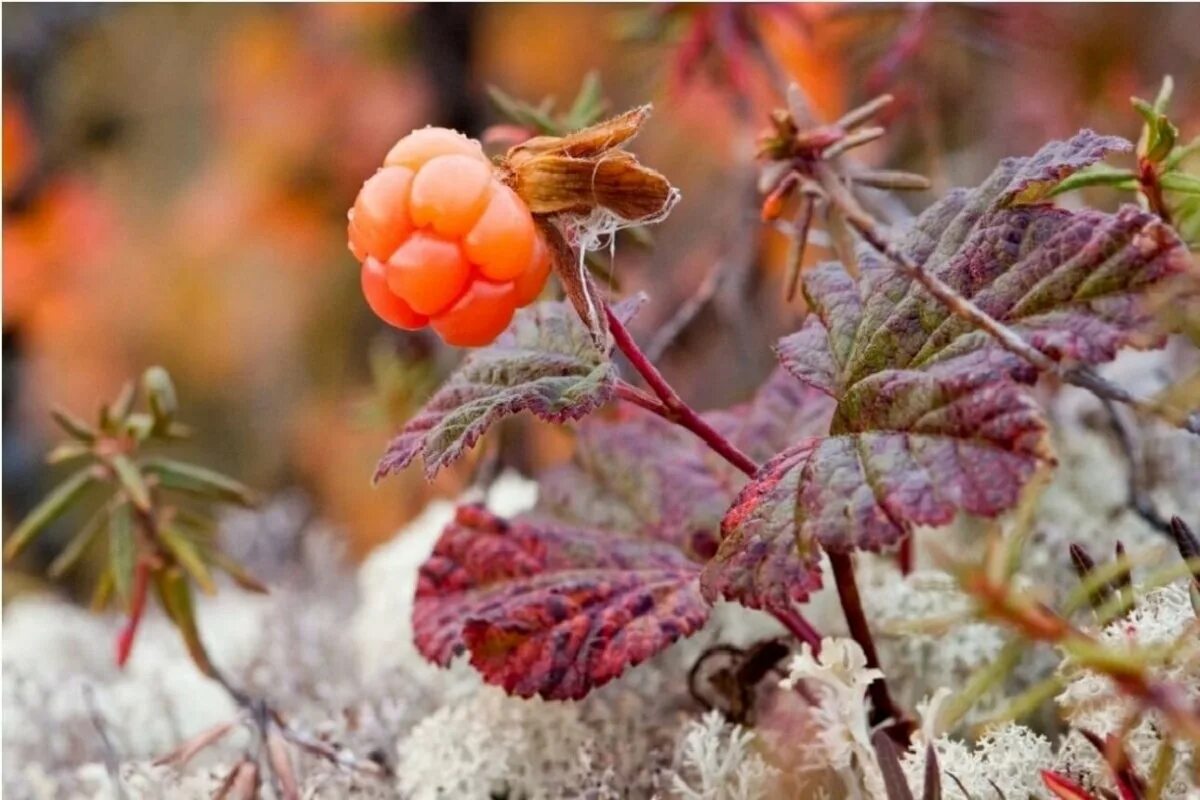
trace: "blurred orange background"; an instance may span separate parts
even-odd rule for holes
[[[476,135],[500,119],[486,99],[489,83],[530,101],[550,94],[568,103],[588,71],[597,70],[613,110],[652,100],[656,115],[634,149],[682,189],[683,201],[646,250],[623,240],[610,268],[624,290],[645,289],[653,298],[636,331],[648,339],[748,230],[752,246],[736,282],[663,359],[668,375],[697,406],[710,407],[741,399],[770,368],[769,342],[793,326],[803,309],[782,299],[784,237],[759,228],[745,188],[753,177],[753,138],[779,100],[778,80],[796,80],[826,117],[884,90],[896,95],[887,143],[865,152],[872,161],[929,174],[938,188],[979,179],[1002,155],[1022,153],[1083,126],[1136,137],[1129,95],[1153,96],[1164,73],[1175,75],[1174,117],[1186,134],[1200,129],[1200,6],[986,6],[712,6],[72,5],[4,5],[3,166],[4,446],[5,522],[8,526],[53,479],[37,458],[54,436],[45,411],[54,402],[88,415],[151,362],[166,366],[178,382],[184,418],[201,432],[187,454],[268,491],[300,485],[321,515],[340,525],[357,554],[389,536],[433,494],[457,491],[470,479],[473,461],[428,487],[416,470],[372,488],[369,475],[388,438],[459,357],[430,338],[386,330],[362,303],[354,260],[345,249],[345,209],[394,140],[424,124],[451,125]],[[570,435],[519,419],[494,436],[504,461],[526,470],[565,455]]]

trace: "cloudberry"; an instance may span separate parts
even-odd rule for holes
[[[509,324],[516,308],[530,304],[539,296],[551,269],[550,251],[535,227],[529,208],[513,190],[501,183],[477,141],[445,128],[424,128],[405,136],[386,155],[383,166],[364,183],[348,216],[349,248],[362,264],[362,290],[370,308],[387,323],[410,331],[429,325],[449,344],[468,347],[490,344]]]

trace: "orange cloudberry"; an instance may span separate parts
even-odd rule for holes
[[[364,183],[348,216],[349,249],[362,264],[362,290],[369,306],[384,322],[410,331],[429,325],[448,344],[467,347],[487,345],[509,325],[516,308],[530,304],[538,297],[550,272],[550,251],[537,230],[528,207],[516,193],[500,181],[478,142],[444,128],[423,128],[403,137],[386,155],[383,166]]]

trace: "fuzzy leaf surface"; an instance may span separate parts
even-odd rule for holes
[[[703,626],[711,610],[698,589],[699,565],[670,544],[532,517],[506,521],[474,505],[460,508],[456,520],[447,527],[420,573],[413,618],[416,646],[430,660],[444,666],[465,649],[484,679],[524,698],[539,695],[547,699],[577,699]]]
[[[716,589],[709,572],[762,571],[772,581],[773,556],[799,544],[802,559],[814,558],[816,547],[881,549],[898,541],[915,524],[945,524],[960,510],[991,517],[1016,504],[1021,489],[1040,464],[1052,461],[1039,410],[1017,383],[1037,377],[1033,369],[965,321],[871,250],[859,253],[860,278],[856,283],[838,263],[826,263],[805,274],[804,292],[812,313],[798,332],[781,340],[776,349],[785,370],[836,402],[829,436],[803,439],[771,460],[743,491],[724,519],[722,547],[706,572],[705,590]],[[1160,340],[1140,302],[1146,289],[1186,268],[1187,255],[1176,235],[1155,216],[1130,206],[1111,214],[1092,211],[1070,212],[1042,202],[1060,181],[1113,150],[1129,149],[1125,141],[1084,131],[1067,141],[1050,143],[1032,157],[1005,159],[979,188],[954,191],[919,217],[901,245],[915,261],[1053,358],[1091,364],[1111,359],[1122,346],[1152,346]]]
[[[403,468],[421,456],[426,476],[431,478],[470,449],[493,423],[525,410],[546,421],[559,423],[585,416],[611,400],[618,372],[608,353],[599,349],[568,303],[545,302],[517,312],[513,323],[491,346],[473,351],[391,443],[376,469],[376,480]],[[617,305],[614,310],[624,321],[632,317],[643,299],[636,296]]]
[[[747,479],[687,432],[641,409],[621,407],[615,417],[593,416],[580,424],[575,461],[542,477],[536,512],[508,523],[474,507],[462,508],[422,570],[414,611],[414,628],[419,649],[429,659],[443,665],[465,649],[484,678],[516,694],[560,699],[578,697],[701,627],[711,607],[698,587],[702,565],[716,550],[720,519]],[[801,384],[779,369],[750,401],[733,409],[707,414],[710,423],[750,452],[772,453],[798,438],[826,429],[833,404],[823,395]],[[785,568],[793,596],[800,599],[819,586],[818,572],[791,559]]]

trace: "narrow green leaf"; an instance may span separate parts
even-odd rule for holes
[[[594,70],[588,72],[584,78],[579,91],[566,117],[572,126],[580,128],[585,127],[595,121],[603,106],[602,88],[598,72]]]
[[[1018,721],[1032,714],[1049,700],[1061,692],[1066,684],[1066,679],[1060,675],[1053,675],[1036,684],[1008,701],[1002,709],[989,717],[980,727],[985,727],[995,723],[1007,721]]]
[[[1200,195],[1200,176],[1196,176],[1181,172],[1167,172],[1161,176],[1161,182],[1163,187],[1171,191],[1196,195]]]
[[[78,562],[91,544],[104,529],[112,509],[111,504],[107,504],[95,512],[85,525],[79,529],[65,548],[56,556],[47,569],[48,576],[53,579],[59,579]]]
[[[1172,740],[1164,737],[1159,746],[1150,774],[1150,782],[1145,795],[1146,800],[1160,800],[1170,779],[1176,757],[1174,744]]]
[[[168,423],[177,411],[177,396],[173,382],[166,370],[159,366],[153,366],[146,370],[142,377],[142,386],[146,393],[154,418],[161,424]]]
[[[137,550],[132,512],[128,504],[122,502],[112,513],[109,528],[109,563],[115,590],[127,611],[131,605],[133,581]]]
[[[102,611],[107,607],[113,591],[114,581],[113,575],[111,570],[106,568],[100,575],[94,588],[90,603],[90,609],[94,612],[98,612]]]
[[[1024,650],[1024,644],[1019,640],[1013,640],[1005,644],[995,659],[983,665],[972,674],[963,688],[943,706],[939,720],[940,727],[947,732],[953,730],[979,699],[991,688],[1006,678],[1019,662]]]
[[[54,447],[47,455],[45,460],[47,464],[57,464],[76,459],[87,455],[91,453],[91,449],[89,445],[83,442],[77,441],[66,441]]]
[[[108,407],[108,415],[115,422],[121,422],[131,413],[136,400],[137,392],[135,384],[131,381],[127,381],[123,386],[119,395]]]
[[[1174,91],[1174,84],[1172,75],[1165,75],[1162,82],[1154,103],[1153,109],[1161,114],[1165,113]]]
[[[75,473],[60,484],[53,490],[27,515],[9,537],[4,549],[4,557],[6,561],[15,558],[24,548],[31,541],[50,524],[62,515],[73,502],[96,480],[96,476],[90,467],[85,467]]]
[[[1140,98],[1131,98],[1131,104],[1133,108],[1142,118],[1145,124],[1152,129],[1155,127],[1159,114],[1150,103]]]
[[[142,466],[148,473],[157,477],[164,488],[191,494],[214,498],[222,501],[249,507],[256,503],[256,494],[243,484],[218,472],[199,466],[166,458],[153,458],[142,462]]]
[[[1088,186],[1101,185],[1116,186],[1122,188],[1133,188],[1136,184],[1136,177],[1132,171],[1113,167],[1107,165],[1099,164],[1092,167],[1075,173],[1069,176],[1052,189],[1048,196],[1055,196]]]
[[[230,576],[237,585],[248,591],[263,594],[269,593],[269,589],[249,572],[238,562],[221,551],[215,550],[210,555],[212,563]]]
[[[152,415],[144,413],[133,413],[126,418],[123,425],[125,433],[139,441],[144,441],[157,431],[159,426],[155,419]]]
[[[1176,148],[1164,162],[1164,167],[1168,170],[1173,170],[1177,168],[1181,162],[1195,153],[1200,152],[1200,136],[1197,136],[1187,144]]]
[[[89,443],[94,441],[97,435],[95,429],[89,425],[62,408],[53,408],[50,413],[53,420],[69,435],[81,441]]]
[[[154,576],[156,589],[162,606],[179,631],[194,662],[204,674],[211,676],[218,675],[203,645],[196,622],[190,586],[179,567],[172,566],[157,571]]]
[[[169,526],[161,526],[158,532],[160,540],[179,564],[206,594],[215,594],[216,586],[208,567],[196,546],[187,536],[178,530]]]
[[[149,488],[138,469],[130,459],[124,454],[118,454],[111,457],[110,462],[117,477],[123,488],[136,508],[142,511],[149,511],[151,504]]]

